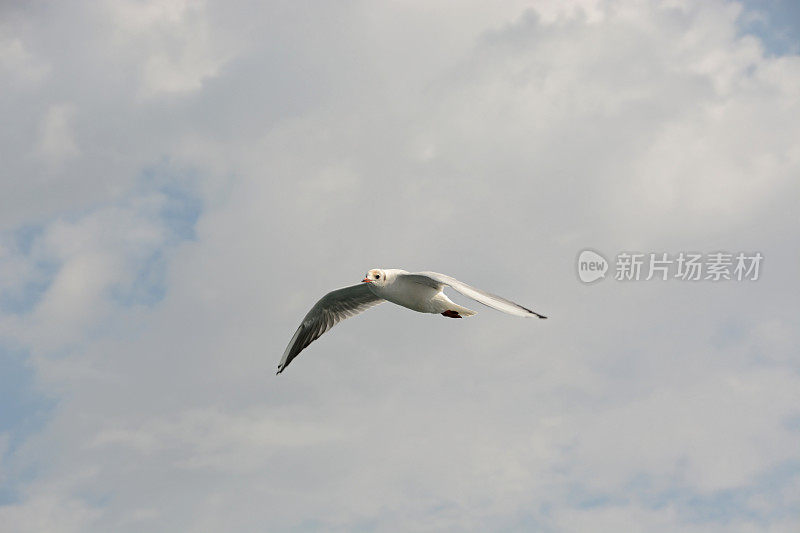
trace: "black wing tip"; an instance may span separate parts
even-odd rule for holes
[[[539,318],[540,319],[547,319],[548,317],[544,315],[542,315],[524,307],[520,306],[520,307],[532,315],[533,315]]]

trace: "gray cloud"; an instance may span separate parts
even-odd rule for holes
[[[16,493],[0,510],[0,521],[31,531],[250,530],[585,530],[709,531],[796,528],[798,379],[794,207],[800,130],[785,117],[797,114],[798,57],[766,55],[759,40],[740,33],[741,9],[734,4],[548,3],[444,7],[350,3],[336,7],[174,1],[13,9],[14,26],[3,26],[0,67],[9,87],[0,104],[19,134],[0,137],[7,166],[1,224],[11,236],[23,223],[37,226],[28,247],[4,246],[0,289],[51,277],[29,303],[0,315],[2,341],[28,352],[40,392],[58,400],[43,428],[2,456],[0,480]],[[357,281],[364,270],[379,266],[443,271],[550,315],[548,322],[530,323],[484,309],[468,321],[448,321],[384,305],[339,326],[312,345],[277,379],[273,369],[303,313],[326,291]],[[759,251],[767,258],[758,282],[604,282],[585,287],[576,279],[574,260],[585,246],[604,252]]]

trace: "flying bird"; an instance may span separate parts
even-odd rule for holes
[[[300,352],[339,322],[386,301],[423,313],[440,314],[449,318],[459,318],[473,316],[476,312],[452,302],[443,292],[444,287],[450,287],[460,293],[485,305],[512,315],[545,319],[546,317],[508,300],[470,286],[449,276],[434,272],[423,272],[411,273],[398,269],[372,269],[367,272],[361,283],[332,291],[320,299],[307,314],[291,339],[278,366],[277,374],[281,373]]]

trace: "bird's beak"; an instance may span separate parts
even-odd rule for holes
[[[372,281],[368,278],[364,278],[362,281],[363,284],[365,282],[368,283]]]

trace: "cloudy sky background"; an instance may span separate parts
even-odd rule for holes
[[[285,530],[797,531],[800,527],[800,346],[797,203],[800,193],[800,9],[791,0],[710,1],[308,2],[127,1],[5,2],[0,9],[0,159],[0,523],[14,531],[245,531]],[[307,349],[279,378],[273,375],[282,351],[307,309],[327,290],[354,283],[372,266],[441,271],[550,315],[548,322],[517,319],[453,297],[480,312],[468,320],[448,320],[384,305],[339,326]],[[602,252],[760,251],[765,258],[758,282],[578,282],[575,256],[587,246]]]

